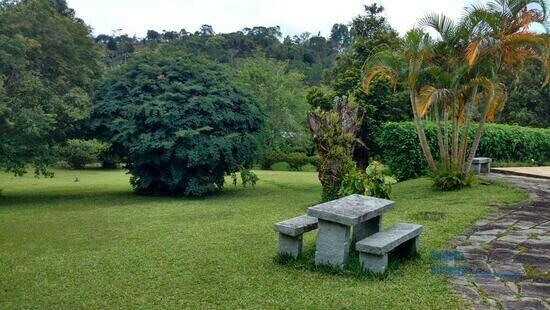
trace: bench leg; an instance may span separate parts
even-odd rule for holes
[[[301,254],[303,241],[302,235],[294,237],[279,233],[279,253],[283,255],[288,255],[294,257],[292,258],[296,258]]]
[[[375,273],[380,274],[384,273],[387,267],[388,263],[388,254],[382,255],[376,255],[360,252],[359,255],[360,263],[363,271]]]
[[[403,244],[403,253],[402,251],[403,256],[408,257],[412,257],[418,255],[420,250],[420,240],[419,236],[414,238],[408,241]]]
[[[486,164],[482,164],[480,168],[480,173],[490,173],[490,163],[484,163]]]
[[[317,265],[330,265],[342,268],[347,266],[349,259],[350,237],[350,227],[336,223],[326,221],[319,219],[318,226],[318,233],[316,246],[315,263]]]
[[[359,241],[363,240],[363,239],[380,231],[381,229],[381,222],[382,216],[378,216],[367,221],[353,226],[352,239],[352,245]]]
[[[472,163],[471,170],[476,174],[480,174],[481,170],[481,164],[474,163],[473,165]]]

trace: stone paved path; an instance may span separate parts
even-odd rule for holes
[[[455,270],[459,267],[467,271],[462,275],[453,276],[452,281],[457,291],[472,303],[473,309],[550,309],[550,180],[519,177],[490,174],[489,178],[503,180],[527,191],[530,195],[530,201],[511,206],[493,206],[498,211],[475,223],[474,227],[464,236],[459,236],[453,246],[456,246],[453,259],[446,260],[447,266]]]
[[[527,177],[535,177],[547,179],[550,179],[550,166],[542,166],[540,167],[514,167],[492,168],[491,170],[497,173],[502,174],[506,174],[517,175]]]

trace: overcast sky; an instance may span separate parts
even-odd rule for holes
[[[193,33],[203,24],[211,24],[216,32],[231,32],[258,25],[267,26],[280,26],[284,35],[295,35],[306,31],[315,34],[320,33],[327,36],[333,23],[348,23],[355,16],[363,12],[363,5],[374,2],[369,0],[224,0],[67,0],[69,6],[75,9],[78,17],[84,19],[87,24],[92,26],[96,35],[101,33],[110,34],[115,30],[122,29],[123,33],[144,37],[147,29],[161,30],[179,30],[183,28]],[[430,12],[442,12],[453,17],[461,16],[463,7],[473,0],[376,0],[386,8],[385,14],[394,28],[403,33],[412,27],[419,18]]]

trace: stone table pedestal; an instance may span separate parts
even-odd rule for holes
[[[342,268],[346,267],[348,263],[351,240],[350,232],[352,226],[354,233],[353,239],[358,241],[380,230],[381,214],[395,207],[393,201],[366,196],[356,194],[318,205],[309,208],[307,215],[318,218],[318,230],[315,261],[317,265],[330,265]]]

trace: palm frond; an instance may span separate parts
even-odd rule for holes
[[[467,46],[466,50],[466,54],[465,56],[469,66],[472,67],[476,62],[480,52],[480,48],[482,40],[481,38],[476,38]]]
[[[418,97],[416,101],[416,106],[418,113],[420,117],[424,117],[425,115],[433,105],[438,105],[442,104],[446,106],[447,104],[454,94],[452,90],[446,89],[438,89],[432,86],[428,85],[423,87],[419,92]]]
[[[505,85],[500,83],[494,85],[493,100],[487,104],[489,104],[486,120],[490,122],[494,120],[497,113],[503,110],[507,99],[507,93]]]
[[[388,79],[392,85],[393,88],[395,89],[397,81],[398,76],[396,72],[395,71],[391,69],[386,67],[379,66],[371,69],[365,76],[363,80],[363,86],[366,93],[369,94],[370,88],[371,85],[374,78],[378,76],[382,76]]]
[[[437,32],[441,37],[445,41],[452,41],[456,40],[457,27],[454,21],[449,17],[443,14],[430,13],[426,15],[420,19],[419,24],[420,27],[427,27],[431,28]]]

